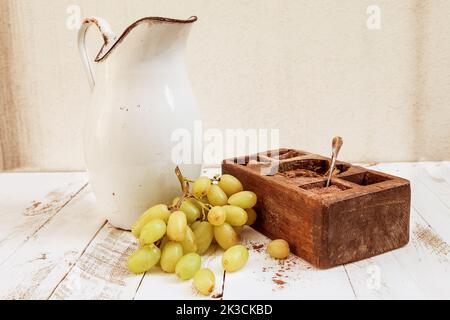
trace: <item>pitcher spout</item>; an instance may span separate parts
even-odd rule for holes
[[[199,19],[195,16],[191,16],[191,17],[185,20],[176,19],[160,17],[149,17],[143,18],[135,22],[125,29],[121,36],[116,38],[115,40],[109,43],[105,43],[105,45],[100,51],[95,60],[95,62],[100,62],[108,58],[117,47],[138,27],[144,25],[150,26],[160,24],[164,25],[165,24],[177,25],[181,26],[191,24],[197,21]],[[148,31],[151,32],[156,32],[150,28]]]
[[[117,37],[106,20],[97,17],[85,19],[82,24],[78,36],[78,43],[81,57],[89,78],[91,89],[95,88],[95,81],[93,69],[87,52],[85,39],[87,32],[90,27],[95,25],[103,36],[103,45],[96,56],[94,62],[99,63],[106,60],[128,38],[134,38],[134,41],[130,41],[129,47],[133,50],[140,50],[144,49],[148,53],[164,50],[180,40],[187,38],[188,30],[185,26],[192,24],[198,20],[197,16],[192,16],[185,20],[160,17],[146,17],[139,20],[130,25],[121,35]],[[146,29],[139,27],[148,27]],[[139,28],[140,32],[136,32]],[[138,53],[135,57],[139,57]]]

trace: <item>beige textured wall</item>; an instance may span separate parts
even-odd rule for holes
[[[0,0],[0,169],[39,170],[83,169],[81,129],[89,98],[87,83],[80,63],[76,46],[76,31],[66,28],[67,6],[74,4],[80,5],[84,16],[104,16],[119,34],[133,20],[149,15],[183,18],[198,14],[200,20],[193,29],[188,48],[188,61],[191,80],[202,111],[206,127],[230,128],[281,128],[281,145],[328,153],[330,137],[338,133],[347,141],[341,157],[351,161],[450,160],[450,40],[450,1],[446,0],[280,0],[128,0]],[[377,4],[382,12],[382,30],[369,30],[366,26],[367,6]]]

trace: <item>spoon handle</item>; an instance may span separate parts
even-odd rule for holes
[[[334,137],[332,143],[332,156],[330,169],[329,176],[327,182],[326,187],[329,187],[331,182],[331,180],[336,164],[337,158],[343,144],[343,139],[340,137]]]

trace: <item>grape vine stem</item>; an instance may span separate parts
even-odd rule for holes
[[[182,195],[176,204],[176,205],[171,207],[171,211],[175,211],[179,210],[185,199],[189,197],[189,182],[183,175],[180,168],[177,166],[175,170],[175,173],[181,185],[181,188],[183,193]]]
[[[207,220],[207,214],[212,208],[212,206],[204,203],[199,199],[190,193],[190,183],[194,183],[194,181],[186,178],[183,175],[180,168],[177,166],[175,170],[175,173],[180,183],[183,194],[175,205],[170,207],[170,211],[178,211],[183,203],[187,199],[191,199],[195,201],[201,208],[202,212],[203,220]],[[219,176],[215,176],[213,180],[217,182],[221,180]]]

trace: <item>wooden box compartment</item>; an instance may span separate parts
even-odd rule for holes
[[[292,252],[318,268],[328,268],[364,259],[402,247],[409,242],[410,198],[410,181],[401,178],[338,161],[332,180],[331,187],[326,188],[327,174],[331,159],[300,150],[282,149],[249,156],[225,160],[222,165],[223,173],[234,175],[242,182],[246,189],[255,192],[258,196],[257,210],[259,215],[254,228],[272,239],[286,239],[290,244]]]

